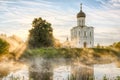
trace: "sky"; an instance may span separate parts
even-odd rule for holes
[[[77,26],[77,24],[76,20],[77,20],[76,16],[77,14],[80,10],[80,3],[84,4],[83,5],[83,11],[86,15],[86,25],[94,27],[94,35],[95,45],[99,43],[99,44],[104,45],[109,45],[114,43],[120,41],[120,0],[0,0],[0,34],[6,34],[9,36],[14,34],[18,36],[24,40],[24,41],[27,40],[29,32],[29,31],[32,27],[31,22],[32,24],[33,19],[36,18],[41,17],[51,23],[52,25],[54,37],[58,39],[62,42],[64,42],[68,36],[70,41],[70,29],[72,29],[72,27]]]

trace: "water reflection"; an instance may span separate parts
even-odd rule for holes
[[[53,72],[53,80],[68,80],[70,78],[71,72],[71,67],[69,66],[59,66],[59,67],[54,69]]]
[[[109,80],[116,80],[117,76],[120,76],[120,68],[116,67],[116,64],[114,63],[111,63],[107,64],[96,64],[92,66],[80,65],[76,65],[64,66],[60,66],[57,68],[55,68],[53,78],[53,80],[104,80],[103,78],[105,77]]]
[[[2,78],[2,80],[29,80],[29,71],[27,66],[22,67],[20,70],[19,70],[12,72],[5,77]]]
[[[120,76],[120,68],[117,68],[115,63],[103,64],[87,65],[81,63],[69,62],[66,63],[66,62],[67,61],[63,62],[64,61],[63,59],[61,63],[61,60],[42,60],[42,62],[37,59],[37,62],[32,62],[35,64],[31,64],[29,68],[22,68],[22,69],[15,72],[11,72],[8,76],[5,77],[1,80],[13,80],[9,78],[12,77],[17,78],[21,78],[17,80],[28,80],[29,78],[33,80],[103,80],[103,76],[104,78],[105,74],[108,79],[109,77],[109,80],[114,80],[116,76]]]
[[[72,72],[72,76],[76,79],[74,80],[92,80],[93,78],[93,67],[84,65],[79,66],[75,65],[71,68]],[[71,78],[72,78],[72,77],[71,76]]]
[[[118,76],[120,76],[120,68],[116,67],[116,64],[115,63],[112,63],[108,64],[95,64],[94,67],[94,72],[95,80],[102,80],[104,75],[105,76],[108,78],[110,79],[108,80],[116,80],[114,79]]]

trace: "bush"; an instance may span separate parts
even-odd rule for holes
[[[9,52],[9,44],[5,41],[6,40],[0,39],[0,54],[5,54]]]

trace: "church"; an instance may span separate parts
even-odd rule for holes
[[[83,11],[82,9],[82,5],[81,3],[80,10],[80,11],[77,15],[77,26],[73,27],[70,32],[71,32],[71,45],[72,47],[81,48],[90,48],[94,47],[94,27],[89,26],[91,27],[87,26],[86,27],[85,21],[86,15]]]

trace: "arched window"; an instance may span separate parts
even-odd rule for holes
[[[81,25],[81,20],[79,20],[79,25]]]
[[[77,37],[77,30],[75,33],[75,37]]]
[[[80,35],[80,30],[79,32],[79,37]]]
[[[87,37],[86,32],[85,30],[84,33],[84,37]]]
[[[83,19],[82,21],[82,27],[83,25]]]
[[[90,31],[90,38],[92,36]]]
[[[91,45],[91,40],[90,43]]]

